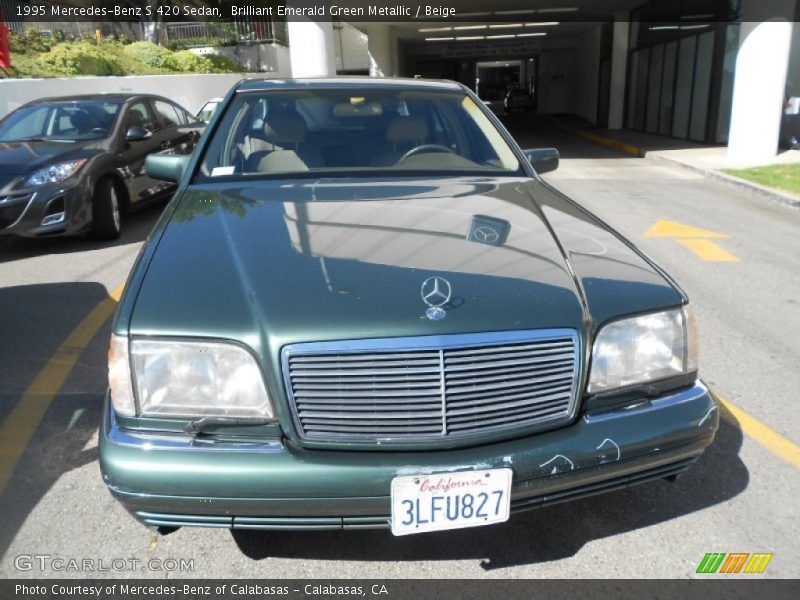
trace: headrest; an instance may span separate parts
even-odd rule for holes
[[[91,123],[92,121],[90,115],[84,110],[78,110],[69,114],[69,119],[72,126],[74,128],[80,132],[88,131],[91,127]]]
[[[390,122],[386,136],[388,141],[393,142],[414,142],[426,139],[428,135],[428,127],[425,119],[421,117],[406,116],[394,117]]]
[[[304,118],[296,111],[291,110],[289,111],[274,111],[269,113],[264,121],[264,132],[266,140],[276,145],[291,143],[297,143],[303,141],[305,138],[307,128]]]

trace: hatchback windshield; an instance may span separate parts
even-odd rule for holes
[[[18,109],[0,123],[0,142],[31,141],[71,141],[101,139],[108,136],[119,109],[120,103],[116,101],[107,101],[67,101],[38,103]]]
[[[518,173],[520,166],[515,155],[500,133],[478,106],[464,92],[415,90],[392,88],[352,88],[239,93],[223,115],[202,163],[202,178],[319,172],[331,175],[374,170],[476,173]]]

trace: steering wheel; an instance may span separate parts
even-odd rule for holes
[[[402,161],[419,153],[426,152],[432,152],[436,153],[445,152],[453,154],[457,154],[453,149],[443,145],[437,144],[422,144],[411,149],[401,156],[398,160],[398,162]]]

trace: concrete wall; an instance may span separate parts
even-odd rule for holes
[[[245,71],[253,73],[268,73],[277,77],[288,77],[291,71],[288,47],[277,44],[251,44],[249,45],[239,45],[215,47],[209,47],[190,49],[193,53],[200,55],[207,55],[211,54],[224,56],[241,66]]]
[[[574,92],[576,85],[575,71],[576,55],[575,48],[564,48],[543,50],[539,58],[539,86],[538,109],[539,114],[556,114],[573,113],[575,109]]]
[[[243,74],[219,74],[203,75],[173,75],[110,77],[92,77],[49,79],[24,79],[0,80],[0,119],[26,102],[44,97],[96,93],[131,92],[140,93],[152,93],[162,95],[175,101],[192,112],[197,112],[208,99],[225,95],[232,85],[247,75]],[[287,75],[274,73],[273,76],[278,77]]]

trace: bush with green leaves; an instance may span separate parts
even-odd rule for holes
[[[43,53],[38,57],[37,61],[43,70],[49,71],[56,75],[70,76],[79,75],[119,75],[125,73],[119,62],[97,45],[85,42],[57,43],[47,52]]]
[[[181,72],[194,73],[236,72],[240,69],[231,61],[224,57],[213,55],[198,55],[187,50],[174,52],[169,63],[169,67],[173,70]]]
[[[146,41],[138,41],[124,47],[124,52],[131,57],[151,67],[165,69],[171,69],[170,63],[173,53],[168,49]]]

